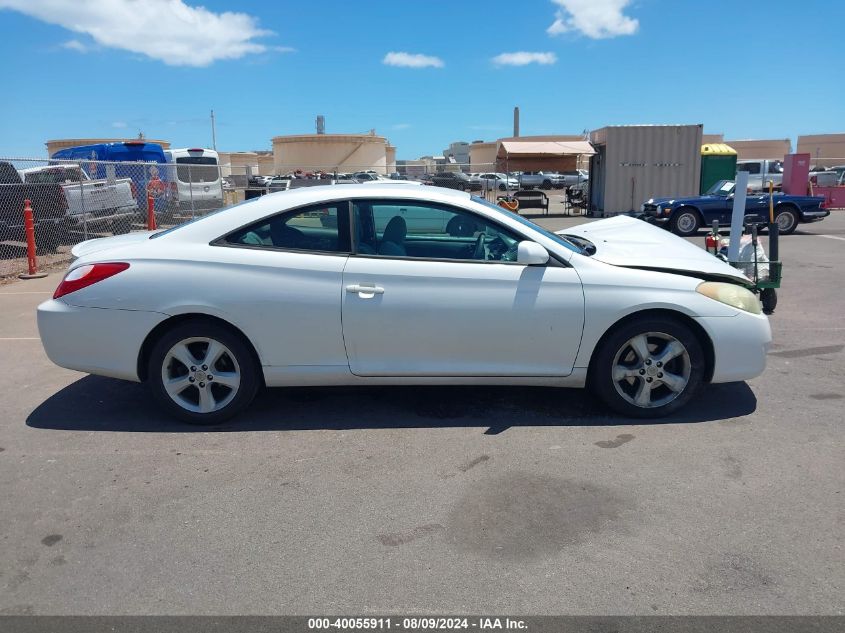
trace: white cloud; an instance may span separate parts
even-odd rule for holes
[[[249,54],[269,52],[278,48],[262,44],[254,40],[274,33],[259,28],[257,19],[244,13],[232,12],[215,13],[201,6],[191,7],[182,0],[0,0],[0,9],[11,9],[48,23],[58,25],[77,33],[87,34],[100,46],[126,50],[175,66],[207,66],[219,60],[240,58]],[[72,40],[63,46],[81,52],[89,47],[77,40]]]
[[[81,53],[86,53],[91,49],[80,41],[76,39],[71,39],[61,44],[61,48],[75,51]]]
[[[601,39],[634,34],[639,28],[639,20],[625,16],[623,12],[632,0],[551,0],[561,8],[556,12],[556,20],[547,30],[548,34],[555,35],[568,32],[577,31],[592,39]]]
[[[111,127],[113,128],[120,129],[127,128],[128,124],[126,122],[122,121],[115,121],[111,123]]]
[[[383,59],[383,64],[391,66],[415,68],[435,67],[440,68],[444,66],[444,62],[439,57],[403,52],[388,52]]]
[[[520,52],[504,53],[500,54],[492,58],[492,62],[498,66],[506,65],[511,66],[523,66],[534,63],[542,65],[550,65],[556,63],[557,59],[556,55],[551,52],[534,52],[518,51]]]
[[[396,130],[403,130],[408,129],[412,127],[410,123],[396,123],[398,124],[392,124],[391,129]]]

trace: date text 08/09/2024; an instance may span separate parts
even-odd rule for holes
[[[468,618],[464,617],[409,617],[401,618],[379,617],[340,617],[336,618],[309,618],[307,625],[309,630],[387,630],[391,629],[412,631],[423,630],[525,630],[527,626],[524,620],[507,618],[489,617]]]

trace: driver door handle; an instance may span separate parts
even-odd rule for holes
[[[371,285],[352,284],[346,286],[346,291],[350,293],[359,294],[359,296],[371,296],[384,294],[384,288],[379,286]]]

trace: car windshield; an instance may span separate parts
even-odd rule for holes
[[[734,181],[722,180],[717,182],[707,191],[707,195],[727,196],[733,193],[735,185]]]
[[[566,238],[551,232],[519,215],[515,213],[509,216],[524,225],[538,232],[569,250],[584,255],[588,255],[587,251]],[[502,207],[477,196],[472,196],[472,200],[487,207],[495,209],[501,214],[506,212]]]

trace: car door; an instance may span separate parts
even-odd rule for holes
[[[342,308],[343,334],[351,372],[360,376],[563,376],[571,373],[580,342],[584,316],[583,291],[576,270],[554,261],[542,266],[525,266],[512,261],[519,235],[465,209],[418,201],[413,204],[429,207],[429,217],[439,213],[451,231],[436,232],[394,227],[404,222],[392,217],[380,238],[372,229],[373,216],[384,217],[383,209],[409,203],[373,200],[353,203],[355,232],[367,249],[355,249],[344,270]]]

